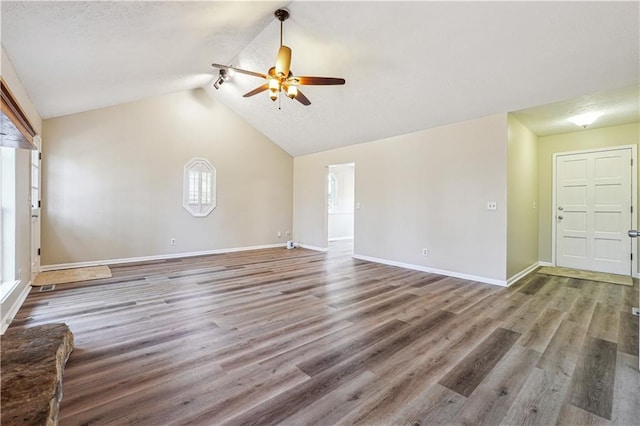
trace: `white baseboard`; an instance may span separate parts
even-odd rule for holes
[[[537,268],[541,266],[541,262],[535,262],[535,263],[526,268],[513,276],[507,280],[507,286],[510,286]]]
[[[354,254],[352,258],[378,263],[414,270],[457,278],[485,283],[505,287],[507,286],[507,281],[472,275],[451,271],[436,269],[423,266],[394,261],[373,257]]]
[[[31,286],[29,282],[22,290],[15,302],[7,310],[3,305],[3,309],[0,327],[0,335],[4,333],[11,323],[20,308],[27,297],[31,289]],[[13,288],[16,289],[20,287],[20,283]]]
[[[14,291],[20,284],[21,282],[20,280],[17,280],[13,281],[8,281],[2,282],[2,285],[0,287],[0,304],[4,304],[6,300]]]
[[[285,243],[277,243],[268,245],[254,246],[209,250],[204,251],[176,253],[170,254],[138,257],[102,260],[96,261],[76,262],[72,263],[45,265],[41,266],[41,271],[47,271],[104,265],[154,261],[207,255],[220,254],[244,251],[283,247],[286,247]]]
[[[328,238],[329,243],[330,242],[335,241],[352,240],[353,240],[353,236],[348,236],[346,237],[340,237]]]
[[[299,243],[295,243],[295,246],[298,247],[311,250],[323,252],[328,252],[329,249],[327,248],[323,248],[315,246]]]

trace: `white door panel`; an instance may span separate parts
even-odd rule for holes
[[[628,275],[631,271],[631,243],[626,234],[632,223],[631,207],[632,203],[631,149],[624,149],[556,156],[556,265],[565,267]]]

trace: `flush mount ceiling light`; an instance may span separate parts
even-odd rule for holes
[[[591,124],[603,114],[599,112],[588,112],[571,117],[567,119],[569,121],[575,124],[584,128]]]
[[[275,66],[269,69],[268,74],[245,70],[231,66],[216,64],[212,64],[213,67],[220,69],[220,72],[225,71],[236,71],[240,73],[257,77],[262,78],[267,81],[257,88],[243,95],[243,97],[250,97],[267,90],[269,91],[269,96],[272,101],[276,101],[279,97],[280,92],[284,92],[287,97],[296,100],[304,105],[310,105],[311,103],[307,97],[299,90],[298,86],[309,85],[344,85],[346,80],[341,78],[327,77],[295,76],[290,68],[291,60],[291,49],[283,44],[282,33],[283,35],[283,22],[288,19],[290,15],[288,11],[284,9],[277,9],[274,14],[276,18],[280,21],[280,47],[277,56]]]

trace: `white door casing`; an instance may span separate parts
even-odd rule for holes
[[[632,243],[626,232],[635,225],[635,215],[633,209],[635,202],[635,168],[632,160],[635,156],[635,149],[628,147],[575,153],[556,154],[554,160],[555,195],[553,212],[555,248],[555,262],[557,266],[625,275],[632,275]]]
[[[41,147],[41,140],[39,136],[34,136],[33,143],[38,147],[37,151],[32,151],[31,174],[31,262],[31,282],[40,271],[40,249],[41,237],[40,229],[41,223],[40,219],[41,211]]]

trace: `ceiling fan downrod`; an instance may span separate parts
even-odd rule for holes
[[[280,21],[280,46],[284,45],[283,44],[283,22],[288,19],[290,15],[288,11],[285,9],[279,9],[274,12],[275,17]]]

